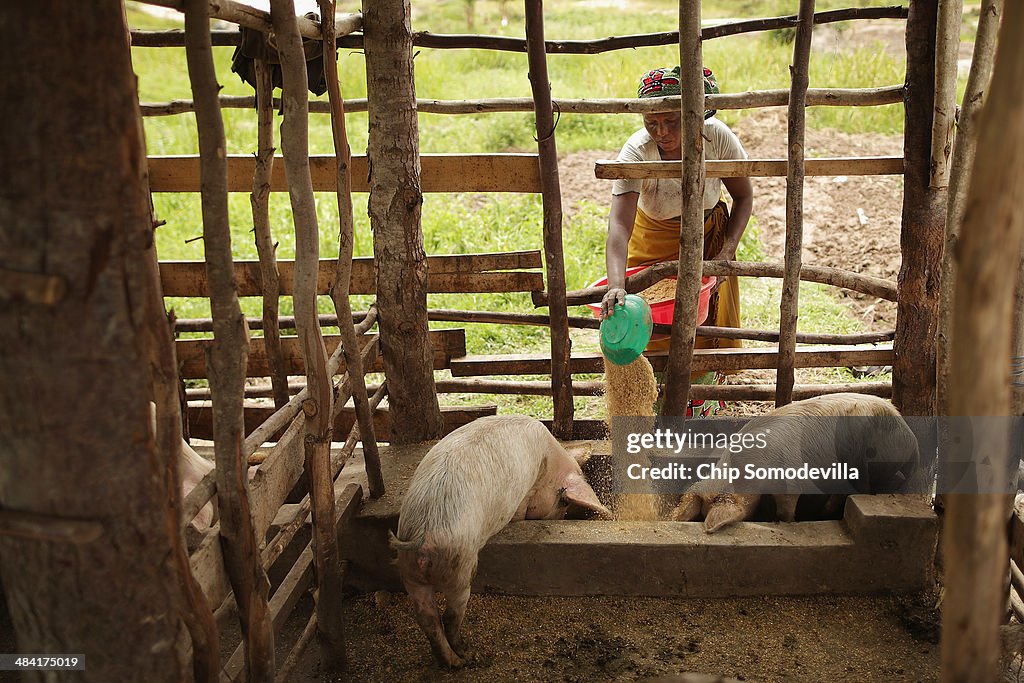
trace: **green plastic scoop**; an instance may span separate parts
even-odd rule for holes
[[[638,295],[627,294],[624,304],[616,306],[612,314],[602,321],[600,327],[600,347],[605,357],[616,365],[627,365],[637,359],[649,343],[653,328],[651,309],[647,302]]]

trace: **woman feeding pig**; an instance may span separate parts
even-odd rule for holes
[[[634,180],[618,179],[613,183],[608,235],[606,241],[607,292],[602,301],[602,316],[606,316],[624,299],[625,271],[628,266],[650,265],[678,259],[681,222],[682,179],[651,179]],[[753,191],[749,178],[706,178],[703,195],[704,221],[704,260],[735,260],[737,247],[751,215]],[[619,162],[682,160],[681,112],[677,111],[643,115],[644,127],[627,139],[618,156]],[[714,117],[715,111],[705,111],[704,156],[711,160],[746,159],[746,154],[739,140],[726,124]],[[727,277],[711,298],[706,325],[738,327],[741,321],[737,277]],[[680,68],[652,69],[644,75],[638,87],[638,98],[681,95]],[[739,347],[739,340],[697,337],[695,348]],[[712,412],[713,402],[698,402],[696,409],[692,400],[685,414],[706,416]],[[703,77],[705,93],[719,92],[711,71],[705,67]],[[709,373],[691,378],[694,383],[722,383],[722,374]],[[668,349],[669,339],[653,341],[647,349]],[[723,184],[732,201],[731,213],[724,199]]]

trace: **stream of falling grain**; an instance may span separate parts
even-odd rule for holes
[[[645,356],[641,356],[631,363],[622,367],[604,359],[605,383],[606,420],[610,430],[613,416],[654,417],[654,404],[657,399],[657,385],[652,366]],[[656,494],[619,494],[614,499],[612,507],[617,519],[635,521],[653,521],[661,518],[660,501]]]

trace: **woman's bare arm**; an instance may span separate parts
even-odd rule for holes
[[[751,216],[753,203],[753,189],[750,179],[745,177],[723,178],[722,180],[733,202],[728,223],[726,227],[725,241],[721,250],[712,260],[735,260],[737,248]]]
[[[631,192],[612,196],[608,232],[606,240],[606,264],[608,279],[608,290],[602,301],[602,317],[606,317],[614,310],[614,306],[624,303],[625,292],[624,288],[629,239],[632,233],[638,205],[639,193]]]

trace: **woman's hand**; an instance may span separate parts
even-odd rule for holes
[[[609,288],[603,298],[601,304],[601,315],[602,319],[609,317],[614,311],[615,305],[624,305],[624,298],[627,292],[622,288]]]

